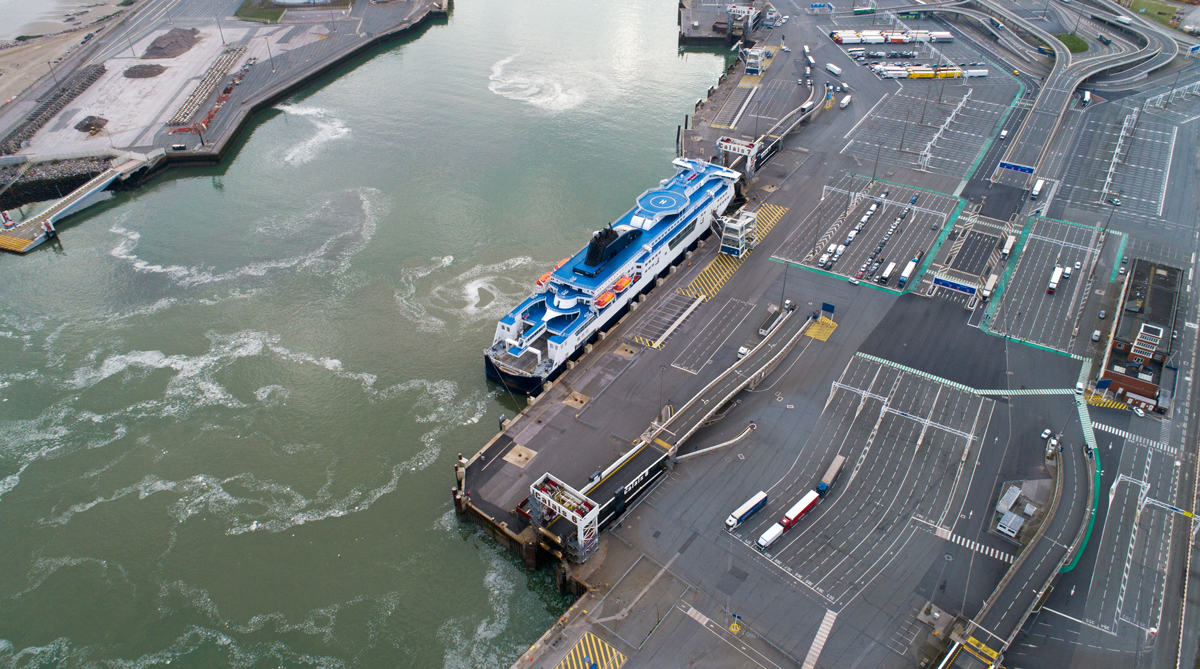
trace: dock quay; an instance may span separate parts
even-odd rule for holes
[[[59,156],[136,154],[154,157],[148,169],[139,170],[124,186],[129,186],[173,165],[219,162],[235,147],[239,132],[253,117],[325,72],[388,40],[413,34],[439,20],[447,20],[452,0],[372,2],[358,0],[332,10],[318,6],[278,10],[278,18],[267,23],[236,18],[241,0],[222,0],[214,15],[212,2],[150,0],[138,3],[133,13],[101,29],[81,48],[76,49],[55,69],[0,109],[0,153],[40,163]],[[159,65],[159,69],[134,73],[133,67]],[[85,127],[76,127],[85,116],[96,121]],[[171,49],[150,51],[157,41]],[[80,210],[74,203],[62,209]]]
[[[1118,481],[1139,481],[1172,499],[1195,485],[1169,456],[1134,454],[1135,446],[1098,442],[1095,430],[1158,442],[1193,443],[1168,419],[1129,423],[1124,405],[1096,400],[1096,348],[1072,332],[1084,318],[1105,324],[1094,295],[1118,294],[1123,257],[1075,195],[1056,193],[1053,205],[991,177],[1013,144],[1001,141],[1030,122],[1047,64],[1030,62],[1027,36],[1045,29],[984,0],[967,8],[940,4],[921,11],[819,7],[768,26],[766,3],[747,6],[741,39],[750,47],[699,100],[678,131],[677,154],[742,171],[738,201],[717,233],[701,241],[555,379],[476,453],[459,455],[451,492],[458,519],[478,525],[532,569],[552,566],[559,589],[579,600],[512,665],[514,669],[635,666],[954,667],[1168,666],[1191,636],[1177,617],[1194,602],[1163,595],[1187,579],[1160,565],[1184,560],[1185,532],[1168,524],[1129,527],[1136,492],[1119,492]],[[990,69],[988,73],[896,82],[867,68],[829,34],[834,30],[938,31],[942,43],[895,57]],[[722,7],[681,3],[679,44],[719,40]],[[1101,570],[1132,576],[1155,603],[1126,620],[1111,594],[1125,587]],[[745,255],[730,255],[732,220],[749,211],[768,221]],[[1089,278],[1070,284],[1071,300],[1054,297],[1037,262],[1072,266]],[[1070,156],[1081,125],[1057,122],[1041,144]],[[1067,167],[1075,157],[1037,168],[1047,180],[1079,178]],[[1133,543],[1156,547],[1152,569],[1128,552]],[[1161,472],[1161,485],[1124,472],[1133,463]],[[1088,62],[1132,57],[1137,40]],[[794,308],[775,330],[767,327],[783,304]],[[1047,329],[1039,331],[1022,319],[1034,311]]]

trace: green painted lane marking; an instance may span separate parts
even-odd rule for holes
[[[869,354],[861,352],[856,352],[856,356],[890,367],[957,389],[964,392],[980,396],[1070,395],[1074,394],[1074,389],[977,389],[913,368]]]
[[[1101,464],[1099,460],[1099,450],[1096,446],[1089,410],[1085,401],[1077,400],[1077,405],[1081,420],[1085,424],[1084,435],[1091,448],[1095,464],[1094,485],[1094,491],[1091,511],[1086,532],[1082,541],[1071,562],[1061,568],[1059,573],[1067,573],[1073,570],[1078,564],[1093,532],[1098,507],[1101,482]],[[1090,365],[1085,365],[1080,376],[1085,376],[1089,370]]]
[[[817,268],[794,262],[783,259],[773,255],[770,260],[791,266],[797,267],[812,272],[848,282],[849,278],[845,276]],[[856,285],[865,286],[883,292],[889,293],[895,295],[901,295],[899,291],[879,285],[869,279],[855,280],[860,282]]]
[[[1121,261],[1124,257],[1124,253],[1128,239],[1128,235],[1123,233],[1116,233],[1121,235],[1121,241],[1117,251],[1116,257],[1110,277],[1110,283],[1117,281],[1119,269],[1122,265]]]
[[[1016,80],[1020,88],[1013,100],[1006,109],[999,124],[996,127],[995,134],[989,137],[973,163],[968,170],[965,181],[968,182],[975,177],[975,173],[991,147],[995,142],[998,134],[1016,107],[1016,104],[1024,94],[1026,88],[1020,79],[1010,74],[1006,70],[1005,72],[1008,77]]]

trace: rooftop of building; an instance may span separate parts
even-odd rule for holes
[[[1132,343],[1144,325],[1161,328],[1162,332],[1157,345],[1157,351],[1169,353],[1172,346],[1172,334],[1175,329],[1176,309],[1183,270],[1144,259],[1133,259],[1115,339]]]

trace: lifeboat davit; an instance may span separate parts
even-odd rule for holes
[[[599,308],[603,308],[607,306],[615,297],[615,293],[611,291],[605,291],[595,302],[595,306]]]
[[[633,282],[632,278],[628,276],[622,276],[615,284],[613,288],[613,292],[620,293],[627,289],[629,285]]]

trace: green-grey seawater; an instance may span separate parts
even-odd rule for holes
[[[677,49],[674,2],[619,0],[613,3],[456,0],[452,19],[406,41],[381,46],[256,119],[234,156],[220,167],[176,170],[81,214],[64,226],[62,248],[0,259],[0,663],[18,667],[234,666],[507,667],[569,604],[544,573],[531,574],[476,529],[458,524],[449,501],[454,457],[479,449],[514,405],[484,379],[482,357],[498,318],[530,291],[535,278],[632,205],[634,197],[671,174],[676,127],[725,66],[722,53],[681,54]]]

